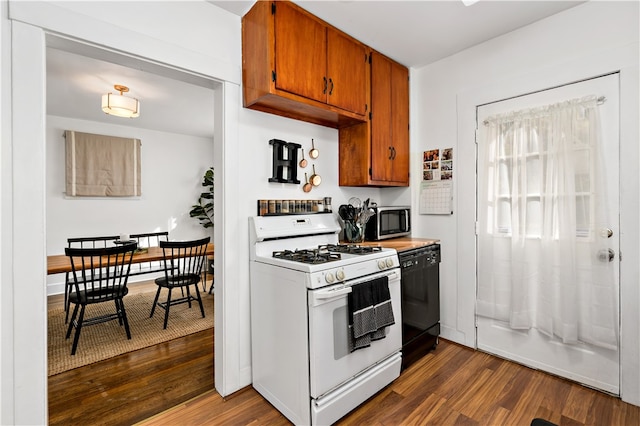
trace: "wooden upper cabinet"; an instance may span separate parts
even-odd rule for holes
[[[408,69],[381,54],[374,51],[371,54],[371,110],[370,121],[339,129],[339,153],[340,157],[339,182],[340,186],[409,186],[409,92]]]
[[[409,126],[409,77],[407,68],[395,62],[391,62],[391,109],[392,113],[391,126],[391,145],[393,149],[393,155],[390,181],[394,182],[398,182],[404,185],[409,185],[409,169],[410,165],[409,158],[410,149]]]
[[[364,122],[367,109],[369,70],[367,61],[368,47],[317,18],[290,1],[258,1],[242,19],[243,77],[244,106],[249,108],[336,128]]]
[[[368,50],[365,46],[346,35],[328,26],[327,31],[327,75],[328,79],[327,102],[332,105],[355,113],[364,116],[368,108],[367,102],[368,68]]]
[[[380,55],[373,52],[371,61],[372,87],[372,92],[371,141],[372,148],[371,171],[371,179],[374,181],[387,181],[391,180],[392,172],[393,159],[392,140],[392,95],[391,62]]]
[[[274,19],[275,31],[275,88],[318,101],[326,102],[326,90],[325,85],[327,61],[327,45],[326,26],[299,9],[287,3],[276,3]]]

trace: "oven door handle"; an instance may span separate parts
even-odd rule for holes
[[[348,286],[334,290],[318,291],[314,296],[315,299],[320,300],[324,300],[331,299],[342,296],[346,295],[352,292],[351,286]]]

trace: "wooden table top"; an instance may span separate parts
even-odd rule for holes
[[[70,272],[72,271],[71,263],[69,257],[63,254],[58,255],[53,255],[47,256],[47,275]],[[132,258],[132,264],[163,260],[163,250],[159,247],[151,247],[141,253],[135,252]],[[215,251],[213,243],[209,243],[206,252],[207,256],[213,256]]]

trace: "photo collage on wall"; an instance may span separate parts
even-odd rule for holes
[[[423,156],[423,180],[427,181],[440,180],[449,180],[453,179],[453,148],[447,148],[441,150],[437,149],[424,151]]]
[[[453,214],[453,148],[427,150],[423,152],[423,179],[420,184],[419,205],[419,214]]]

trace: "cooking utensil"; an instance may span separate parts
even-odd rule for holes
[[[312,165],[313,169],[313,173],[311,176],[310,181],[313,186],[319,186],[321,182],[321,176],[316,173],[315,168],[315,164]]]
[[[362,203],[360,199],[356,197],[351,197],[348,201],[349,205],[350,205],[357,209],[361,207]]]
[[[314,159],[318,158],[319,154],[319,151],[315,148],[314,143],[314,139],[312,139],[312,148],[309,152],[308,154],[310,158]]]
[[[307,164],[308,164],[306,159],[304,157],[304,148],[301,149],[302,153],[302,158],[299,163],[299,166],[302,168],[306,168]]]
[[[344,204],[339,206],[338,211],[339,214],[342,219],[346,221],[352,221],[355,219],[356,213],[356,209],[354,209],[352,205]]]
[[[340,205],[338,209],[338,211],[340,218],[346,221],[347,220],[349,220],[349,215],[348,206],[346,205]]]
[[[307,193],[310,192],[312,188],[312,184],[310,183],[309,182],[307,173],[305,173],[305,183],[303,186],[303,191]]]

